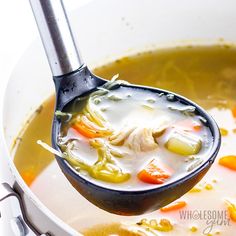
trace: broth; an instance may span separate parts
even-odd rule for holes
[[[87,235],[129,235],[122,225],[134,224],[143,218],[159,220],[166,217],[174,227],[168,232],[154,231],[159,235],[202,235],[202,234],[231,236],[235,234],[236,226],[233,210],[233,206],[225,203],[226,198],[231,204],[236,204],[236,191],[233,186],[236,175],[236,171],[224,162],[218,163],[221,157],[229,155],[235,155],[236,151],[235,143],[236,131],[235,133],[236,101],[235,93],[236,83],[236,49],[222,46],[214,46],[210,47],[179,48],[149,52],[126,58],[121,59],[115,62],[96,69],[95,73],[105,78],[110,78],[115,74],[119,73],[121,78],[130,82],[159,87],[170,90],[183,95],[195,101],[208,110],[216,120],[222,132],[222,146],[216,161],[208,173],[198,185],[178,200],[186,203],[179,210],[165,211],[158,211],[144,216],[134,217],[123,217],[110,214],[95,207],[77,193],[65,178],[54,160],[53,156],[36,144],[38,138],[50,144],[51,121],[53,114],[54,97],[42,104],[42,108],[30,120],[20,138],[17,139],[16,152],[14,160],[19,172],[31,189],[48,208],[64,221],[76,229],[83,232]],[[226,216],[211,217],[208,221],[205,217],[191,218],[192,211],[197,211],[203,215],[206,211],[218,213],[227,212]],[[115,224],[110,226],[94,228],[90,231],[85,229],[94,225],[114,222],[122,224]],[[134,226],[145,229],[142,223]],[[230,212],[231,214],[230,223],[226,223]],[[181,211],[186,212],[186,216],[180,215]],[[66,200],[67,207],[60,207],[65,205]]]
[[[60,135],[58,139],[58,144],[62,151],[66,160],[79,174],[90,181],[100,185],[114,189],[125,190],[140,190],[149,189],[167,183],[172,182],[190,173],[206,160],[209,152],[212,146],[213,138],[210,129],[204,124],[203,119],[200,115],[196,114],[194,106],[186,105],[177,100],[173,94],[161,94],[142,89],[132,89],[121,84],[119,88],[113,89],[110,87],[123,82],[118,80],[107,83],[101,88],[85,97],[73,100],[62,112],[56,113],[62,124]]]

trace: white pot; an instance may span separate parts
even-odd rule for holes
[[[81,52],[84,59],[91,68],[119,57],[141,51],[159,47],[190,44],[211,44],[217,42],[222,38],[230,42],[236,42],[236,16],[235,12],[236,4],[234,0],[223,1],[219,0],[164,0],[111,0],[101,0],[91,2],[77,10],[71,18]],[[11,145],[25,121],[38,105],[54,91],[50,70],[40,40],[36,40],[24,54],[14,70],[6,88],[1,125],[1,163],[6,171],[5,175],[8,182],[20,196],[24,206],[24,210],[30,223],[38,231],[38,235],[45,233],[58,236],[77,235],[76,231],[60,220],[47,209],[25,184],[13,164],[13,153],[10,153]],[[106,222],[111,216],[102,211],[97,211],[94,207],[94,214],[98,214],[87,225],[93,225],[99,222]],[[6,218],[13,225],[17,226],[17,220],[11,218],[19,215],[19,211],[15,210]],[[78,228],[83,226],[83,212],[79,211],[82,224],[78,223]],[[17,206],[17,201],[11,200],[10,206]],[[91,213],[93,215],[93,207],[90,206]]]

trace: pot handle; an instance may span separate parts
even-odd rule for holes
[[[14,211],[18,212],[17,213],[15,217],[14,215],[11,220],[10,219],[11,231],[15,233],[13,234],[16,236],[49,236],[51,235],[47,233],[43,234],[40,233],[32,226],[27,218],[22,200],[19,194],[17,194],[11,186],[7,183],[1,183],[0,186],[0,203],[3,203],[3,201],[9,198],[16,198],[17,200],[17,205],[18,209],[16,209],[14,204]],[[0,210],[0,221],[3,216]]]

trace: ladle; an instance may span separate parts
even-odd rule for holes
[[[52,72],[56,90],[56,110],[62,111],[67,104],[76,98],[95,90],[99,86],[107,82],[106,80],[94,75],[82,61],[75,43],[68,19],[62,0],[30,0],[31,5]],[[158,209],[177,199],[190,190],[194,185],[198,183],[208,170],[212,164],[219,150],[221,140],[219,130],[216,123],[208,113],[196,104],[180,95],[174,94],[176,99],[184,104],[196,107],[196,114],[200,115],[205,118],[207,127],[209,127],[213,137],[213,144],[209,153],[205,160],[196,170],[177,180],[166,185],[147,190],[132,191],[128,190],[117,190],[100,186],[93,182],[86,180],[80,173],[75,171],[63,158],[56,156],[56,159],[62,171],[75,189],[91,202],[97,206],[109,212],[124,215],[138,215]],[[54,116],[52,131],[52,144],[54,149],[60,150],[57,144],[57,139],[60,132],[60,128],[61,122]],[[152,92],[168,94],[171,92],[155,88],[136,86],[138,85],[124,85],[133,88],[138,88],[152,91]],[[57,192],[63,194],[63,189],[59,189]],[[95,41],[97,38],[93,36]]]

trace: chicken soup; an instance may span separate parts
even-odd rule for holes
[[[206,126],[204,118],[196,113],[194,106],[186,105],[176,99],[174,94],[155,93],[145,89],[125,87],[120,80],[113,80],[100,87],[96,91],[85,97],[80,97],[69,104],[64,112],[56,112],[56,116],[60,119],[62,123],[61,132],[58,140],[58,144],[61,149],[63,156],[70,165],[85,178],[98,184],[115,189],[128,190],[141,190],[158,186],[178,179],[193,171],[202,163],[209,158],[208,154],[212,146],[213,138],[209,128]]]
[[[183,95],[193,100],[208,110],[217,122],[220,128],[222,137],[222,145],[216,161],[203,179],[190,191],[179,199],[167,206],[157,211],[143,216],[127,217],[110,214],[96,207],[79,195],[65,178],[55,160],[54,156],[37,144],[38,139],[50,144],[51,134],[51,124],[54,113],[54,98],[52,97],[43,103],[29,121],[16,141],[16,149],[14,161],[19,172],[32,191],[44,204],[51,211],[69,225],[85,235],[99,236],[116,235],[122,236],[135,235],[185,236],[202,235],[214,235],[231,236],[236,234],[236,191],[234,184],[236,177],[236,98],[235,94],[236,84],[236,48],[226,46],[207,46],[205,47],[188,47],[158,50],[120,59],[112,63],[96,69],[94,73],[108,79],[119,73],[121,79],[134,83],[167,89]],[[184,170],[193,161],[185,162],[187,157],[168,149],[167,141],[169,133],[167,131],[157,138],[159,147],[155,150],[151,150],[149,153],[161,151],[169,154],[165,158],[165,167],[172,168],[172,157],[180,162]],[[194,136],[206,128],[202,123],[190,124],[184,122],[184,127],[191,128],[189,133]],[[80,141],[87,142],[88,151],[94,153],[93,159],[97,159],[97,149],[90,146],[88,138],[73,130],[75,136],[80,136]],[[136,181],[146,186],[150,184],[139,181],[136,174],[151,161],[151,155],[147,155],[147,161],[144,157],[144,166],[140,165],[134,176]],[[134,151],[125,146],[112,145],[116,152],[124,149],[129,152]],[[107,120],[111,118],[109,114],[114,114],[108,109],[100,112]],[[148,107],[157,106],[159,97],[155,97],[155,103],[144,101]],[[153,112],[140,104],[140,108],[147,116]],[[107,109],[102,101],[94,106],[100,109]],[[193,156],[199,155],[206,150],[203,145],[204,139],[198,153]],[[124,158],[115,157],[118,165]],[[170,181],[174,177],[174,173],[168,178],[163,181]],[[163,161],[164,156],[155,155],[159,160]],[[124,100],[114,101],[110,100],[106,102],[120,103]],[[176,112],[177,117],[183,117],[182,113]],[[128,182],[114,183],[118,186]],[[124,168],[122,172],[127,173],[128,169]],[[115,126],[120,131],[122,127]],[[74,151],[79,155],[79,149]],[[117,120],[117,125],[122,121]],[[82,112],[82,106],[78,113]],[[164,143],[160,142],[163,137]],[[122,114],[116,113],[118,117]],[[91,165],[95,163],[91,161]]]

